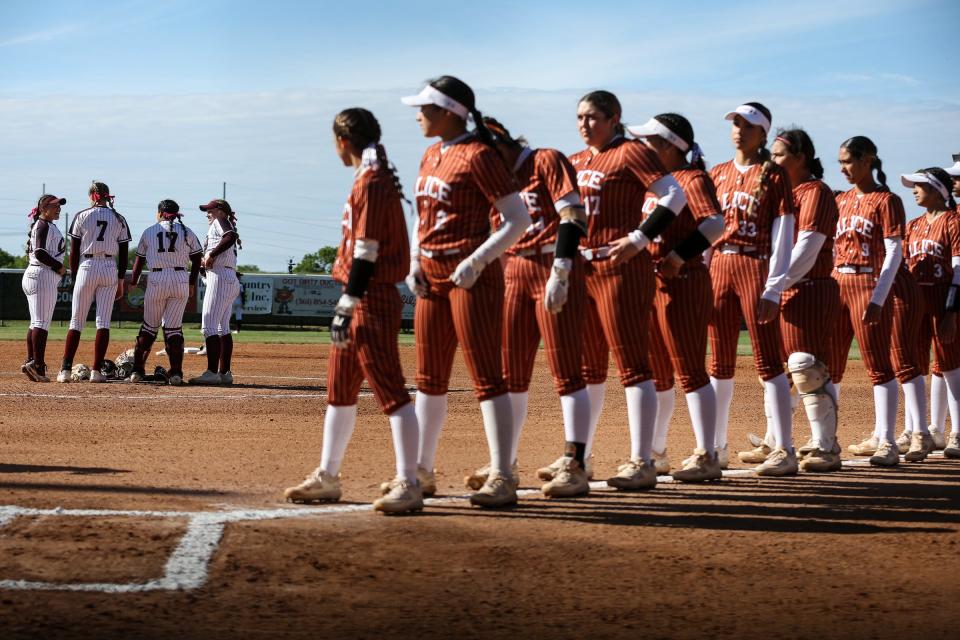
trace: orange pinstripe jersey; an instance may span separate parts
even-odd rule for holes
[[[868,266],[879,272],[885,252],[882,239],[889,237],[903,237],[905,229],[905,213],[901,199],[896,195],[888,191],[877,191],[859,196],[854,188],[836,197],[839,214],[835,236],[834,261],[835,266],[847,265]]]
[[[638,227],[642,219],[642,210],[646,192],[649,186],[667,174],[656,154],[639,141],[617,138],[595,155],[588,148],[570,156],[571,163],[577,172],[577,182],[588,219],[588,237],[581,243],[588,248],[598,248],[625,236]]]
[[[392,173],[385,168],[362,168],[356,178],[344,209],[342,225],[343,233],[332,274],[335,279],[343,283],[347,282],[352,264],[356,240],[376,240],[379,246],[372,282],[395,284],[403,280],[409,268],[409,244],[405,219],[400,195],[397,191]]]
[[[766,187],[759,202],[753,205],[753,216],[749,214],[763,166],[760,162],[751,166],[742,174],[732,160],[714,166],[710,171],[725,220],[725,229],[720,241],[727,244],[754,246],[758,255],[771,253],[771,231],[774,218],[796,212],[789,178],[782,168],[774,164],[766,176]]]
[[[668,228],[649,245],[649,251],[654,259],[662,259],[674,249],[678,243],[687,238],[705,218],[718,214],[721,210],[712,181],[705,171],[697,169],[680,169],[672,173],[684,191],[688,204]],[[645,217],[651,214],[656,207],[659,199],[655,194],[648,192],[643,209]],[[702,254],[690,259],[686,264],[691,266],[703,263]]]
[[[823,234],[826,238],[814,264],[805,276],[810,279],[830,277],[833,265],[833,249],[838,217],[836,200],[831,189],[821,180],[809,180],[796,186],[793,191],[798,216],[794,241],[801,231],[811,231]]]
[[[942,284],[951,282],[953,273],[951,258],[960,255],[960,215],[953,211],[947,211],[930,222],[925,214],[910,221],[907,226],[904,245],[907,266],[919,284]]]
[[[475,136],[471,136],[441,151],[441,142],[430,146],[424,154],[416,184],[416,200],[419,217],[418,236],[420,247],[431,251],[458,250],[462,254],[467,254],[481,244],[490,234],[489,212],[491,205],[501,198],[518,190],[514,179],[500,155],[492,148],[482,143]]]

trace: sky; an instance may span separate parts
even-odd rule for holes
[[[225,194],[236,211],[244,246],[239,261],[272,271],[285,271],[288,260],[339,242],[341,212],[354,175],[333,154],[331,124],[338,110],[353,106],[369,107],[381,122],[384,143],[408,192],[412,190],[421,154],[428,144],[401,96],[417,93],[427,79],[446,74],[458,76],[475,89],[479,109],[537,145],[571,153],[582,148],[574,119],[579,96],[601,87],[619,95],[626,123],[641,123],[659,112],[681,112],[690,119],[710,165],[733,155],[724,113],[747,101],[761,101],[772,110],[774,127],[800,125],[812,135],[832,188],[848,188],[835,163],[838,144],[852,135],[868,135],[878,146],[885,170],[911,217],[920,213],[897,176],[926,166],[949,166],[960,149],[960,83],[956,82],[960,2],[871,0],[787,2],[537,2],[331,2],[191,0],[1,1],[0,6],[0,217],[0,247],[14,254],[24,251],[28,213],[43,190],[68,198],[65,213],[82,210],[92,178],[108,183],[136,238],[154,221],[158,201],[170,197],[180,202],[187,224],[203,235],[207,222],[196,206]]]

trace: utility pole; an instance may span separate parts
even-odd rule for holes
[[[226,183],[225,181],[223,182],[222,199],[226,200]]]

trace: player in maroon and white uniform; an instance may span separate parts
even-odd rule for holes
[[[473,89],[455,77],[443,76],[429,82],[418,95],[401,99],[407,105],[420,107],[417,118],[425,137],[442,138],[424,152],[415,192],[419,220],[411,248],[411,261],[407,284],[418,297],[414,321],[417,356],[417,385],[416,412],[422,434],[418,464],[421,485],[434,488],[433,463],[446,412],[448,386],[457,343],[461,344],[467,367],[472,376],[490,449],[490,473],[482,487],[470,497],[473,504],[487,508],[515,503],[517,481],[512,470],[513,412],[503,375],[501,354],[504,290],[503,270],[499,258],[523,233],[532,221],[514,179],[496,149],[492,137],[476,107]],[[503,215],[503,225],[491,235],[489,213],[491,204]],[[472,119],[476,130],[467,131],[468,119]]]
[[[875,429],[870,438],[847,448],[856,455],[871,455],[870,463],[880,466],[898,465],[899,455],[894,434],[898,400],[898,395],[890,352],[893,304],[888,298],[902,260],[902,240],[905,229],[905,216],[902,203],[886,186],[886,178],[874,143],[866,137],[856,136],[844,141],[839,150],[840,171],[855,188],[837,196],[839,216],[835,238],[833,276],[840,285],[840,312],[838,322],[832,336],[827,368],[838,388],[841,383],[853,337],[857,339],[863,361],[873,385],[875,408]]]
[[[548,497],[567,497],[589,493],[589,485],[584,457],[589,436],[590,413],[589,400],[581,372],[581,352],[583,309],[586,295],[582,261],[577,250],[579,240],[586,230],[586,216],[576,184],[576,172],[562,153],[552,149],[533,149],[513,137],[500,122],[488,117],[484,122],[493,135],[496,146],[515,175],[532,222],[522,237],[506,252],[505,281],[503,367],[514,413],[513,457],[516,461],[518,443],[527,412],[528,392],[536,353],[542,336],[546,356],[560,400],[563,417],[565,441],[564,454],[557,462],[542,490]],[[489,471],[482,469],[468,479],[468,485],[477,490]],[[501,214],[494,209],[492,223],[495,229],[501,225]]]
[[[658,473],[668,473],[670,464],[666,456],[667,432],[674,408],[674,376],[676,372],[685,395],[696,439],[695,452],[673,476],[675,480],[692,482],[719,479],[722,473],[715,449],[716,397],[705,367],[708,321],[712,298],[710,274],[703,260],[703,253],[723,233],[724,223],[712,181],[706,172],[700,148],[695,142],[692,125],[680,114],[666,113],[655,116],[642,126],[627,129],[649,146],[682,187],[688,203],[674,223],[650,244],[650,253],[657,267],[656,289],[651,326],[650,354],[658,398],[657,427],[653,445],[653,452]],[[647,193],[643,212],[650,215],[658,204],[657,194]]]
[[[916,203],[926,210],[924,214],[908,222],[904,246],[906,254],[905,260],[921,291],[924,301],[918,345],[920,362],[927,364],[932,342],[949,400],[955,406],[960,400],[960,343],[957,339],[957,312],[960,308],[960,216],[956,212],[956,203],[951,193],[955,181],[944,169],[928,168],[900,177],[904,186],[913,188]],[[935,447],[934,440],[925,421],[914,422],[909,449],[905,454],[906,461],[923,461]],[[945,456],[960,457],[960,428],[953,426],[949,442],[945,443]]]
[[[741,320],[745,320],[752,346],[755,369],[764,387],[765,402],[775,442],[769,465],[763,464],[756,468],[758,475],[781,475],[797,466],[792,440],[792,415],[789,384],[783,369],[780,324],[774,321],[779,303],[761,295],[780,286],[789,267],[795,227],[794,206],[790,181],[785,171],[770,160],[766,144],[771,125],[771,113],[763,104],[751,102],[739,106],[724,117],[732,121],[731,138],[736,150],[733,160],[714,166],[710,171],[724,214],[726,224],[723,236],[714,248],[710,266],[714,290],[714,308],[709,330],[711,350],[710,372],[717,399],[717,447],[722,467],[727,463],[727,431]]]
[[[373,114],[364,108],[350,108],[339,113],[333,121],[334,149],[344,165],[355,169],[354,183],[343,213],[343,234],[332,276],[344,286],[331,327],[328,375],[328,404],[325,415],[320,465],[299,485],[285,490],[285,498],[297,502],[339,500],[341,494],[339,468],[355,428],[358,396],[363,378],[368,379],[380,408],[389,418],[395,451],[396,477],[382,487],[383,496],[374,503],[375,510],[394,513],[422,510],[424,498],[415,473],[419,436],[416,414],[405,385],[397,343],[401,320],[402,303],[396,284],[404,279],[409,263],[409,246],[400,183],[380,141],[382,129]]]
[[[59,282],[67,270],[63,262],[65,250],[64,238],[54,222],[60,218],[60,208],[67,200],[51,195],[42,195],[29,215],[32,221],[28,237],[27,251],[28,265],[22,279],[22,288],[27,297],[30,314],[30,323],[26,337],[27,358],[20,370],[31,379],[37,382],[50,382],[46,374],[45,351],[49,327],[55,307]]]
[[[786,277],[764,293],[765,299],[780,303],[780,323],[785,351],[793,382],[801,396],[812,431],[811,439],[800,451],[799,467],[806,471],[838,471],[841,467],[840,448],[836,439],[837,415],[837,395],[826,365],[829,352],[829,337],[836,323],[840,304],[838,284],[832,277],[834,235],[836,231],[838,212],[833,192],[822,180],[824,171],[810,136],[802,129],[779,130],[772,147],[772,160],[787,171],[792,186],[797,213],[797,232]],[[780,465],[787,464],[787,456],[778,456]],[[778,464],[777,460],[768,458],[764,465]],[[780,471],[796,472],[794,467]]]
[[[625,392],[631,445],[629,458],[608,481],[608,485],[621,489],[649,489],[656,485],[657,478],[652,456],[652,447],[656,423],[657,396],[649,361],[648,325],[654,296],[655,280],[651,255],[645,248],[671,224],[687,203],[680,185],[669,175],[655,152],[637,140],[627,140],[620,120],[622,109],[617,97],[608,91],[594,91],[581,98],[577,110],[579,134],[588,147],[572,155],[570,160],[577,172],[577,181],[588,218],[588,234],[582,243],[581,253],[586,260],[587,305],[584,332],[584,373],[591,405],[591,434],[587,454],[603,403],[603,395],[611,352],[617,365]],[[644,220],[643,203],[648,190],[660,198],[654,209]]]

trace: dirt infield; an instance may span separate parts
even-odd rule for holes
[[[155,387],[151,385],[33,384],[18,373],[22,345],[0,342],[0,580],[0,637],[386,637],[581,638],[827,637],[870,638],[955,637],[960,620],[960,462],[940,458],[880,471],[850,459],[841,473],[776,480],[735,471],[722,482],[697,487],[664,482],[652,493],[631,494],[599,489],[584,499],[557,501],[540,497],[534,469],[558,456],[562,447],[560,407],[541,360],[531,389],[530,416],[520,448],[521,486],[530,490],[512,511],[480,511],[463,500],[462,476],[485,461],[483,429],[462,361],[456,360],[449,419],[438,454],[440,496],[422,514],[403,518],[377,516],[368,509],[380,482],[393,474],[389,426],[368,393],[361,398],[357,429],[344,463],[344,504],[306,508],[281,503],[282,488],[297,482],[318,463],[325,380],[325,347],[240,344],[234,358],[235,387],[228,389]],[[613,375],[595,448],[598,481],[614,471],[629,449],[623,395]],[[740,358],[730,436],[732,450],[745,449],[747,431],[763,432],[762,390],[746,358]],[[872,393],[860,362],[854,361],[842,386],[841,443],[856,441],[872,429]],[[694,442],[684,401],[679,398],[668,449],[675,464],[688,454]],[[401,347],[408,375],[413,372],[413,349]],[[187,355],[188,375],[203,368],[201,359]],[[805,420],[798,414],[798,441],[806,438]]]

